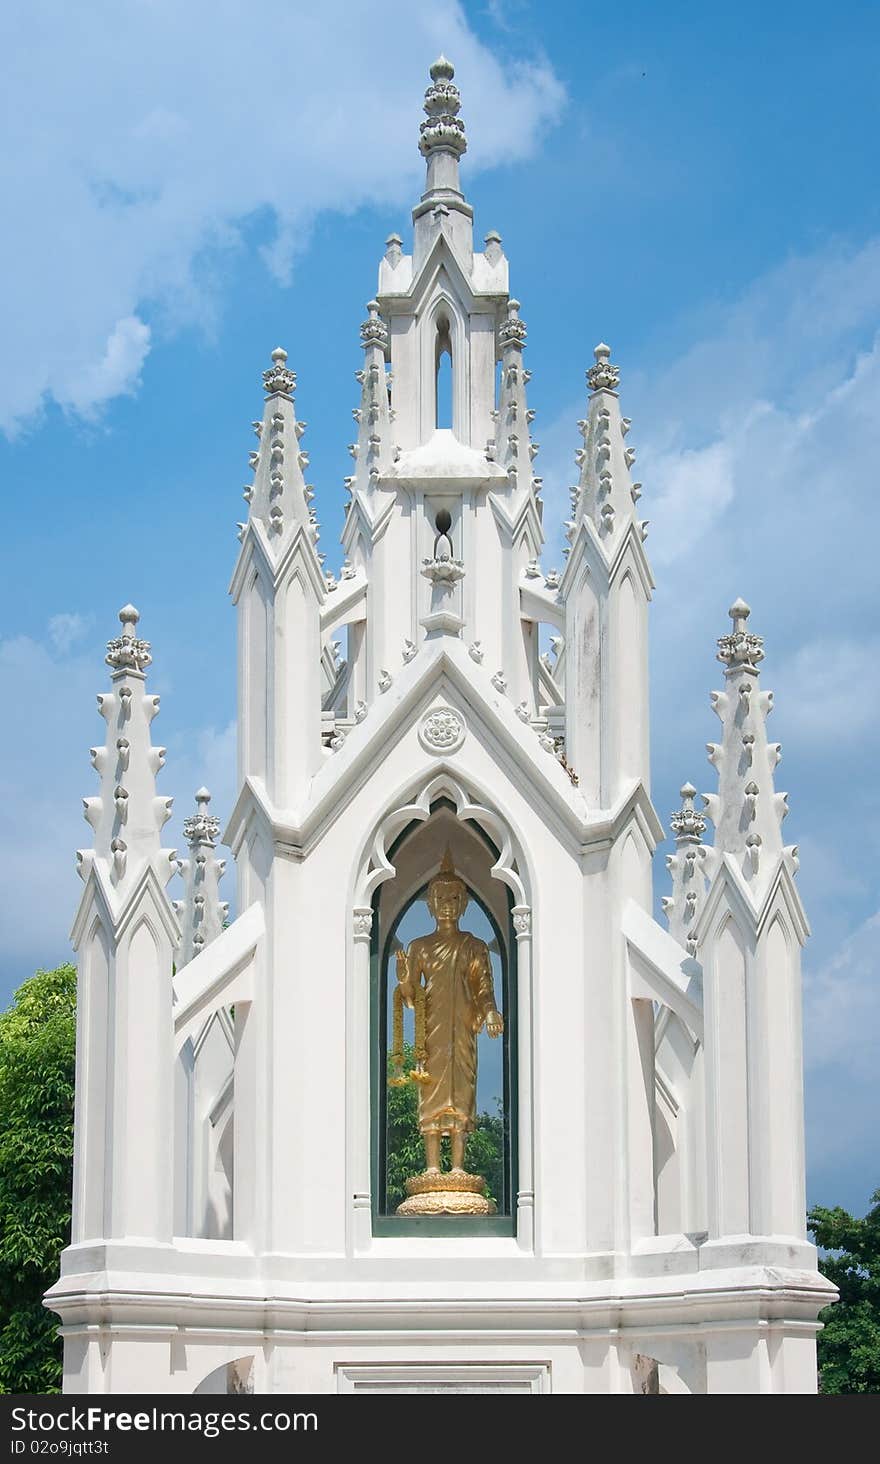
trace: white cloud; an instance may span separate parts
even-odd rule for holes
[[[470,132],[469,171],[527,154],[563,102],[562,87],[541,59],[501,64],[474,35],[457,0],[409,7],[405,23],[385,26],[378,41],[376,6],[369,0],[327,0],[320,6],[285,0],[258,14],[243,0],[93,0],[85,7],[59,7],[50,0],[12,1],[0,15],[0,46],[15,63],[7,68],[3,89],[8,123],[0,180],[10,226],[0,233],[0,270],[16,285],[0,337],[0,426],[13,432],[48,398],[85,415],[118,393],[133,390],[155,333],[210,320],[217,303],[206,262],[219,251],[241,248],[244,228],[264,214],[274,222],[274,239],[264,252],[268,265],[283,279],[319,212],[401,202],[412,194],[423,165],[416,150],[420,102],[428,65],[442,48],[455,61]]]
[[[698,449],[685,448],[675,453],[659,453],[652,461],[652,562],[659,566],[673,561],[691,550],[735,495],[731,446],[723,440]]]
[[[876,1102],[877,1088],[877,1054],[880,1043],[880,910],[865,919],[841,947],[836,956],[816,971],[807,966],[804,973],[804,1020],[808,1163],[810,1176],[809,1202],[841,1204],[855,1213],[862,1213],[878,1183]]]
[[[805,1060],[808,1067],[841,1066],[852,1076],[875,1084],[877,1077],[877,1054],[880,1047],[880,910],[864,921],[845,942],[836,956],[817,971],[805,970],[804,993]]]
[[[868,635],[861,640],[841,635],[818,638],[801,646],[791,658],[782,661],[774,672],[774,689],[790,720],[797,728],[800,742],[821,743],[823,751],[832,735],[835,749],[868,736],[875,740],[880,718],[880,636]],[[830,714],[833,709],[833,733],[830,728]]]
[[[125,316],[113,325],[100,359],[72,372],[68,380],[61,379],[59,383],[59,396],[75,411],[85,415],[117,395],[132,394],[139,384],[141,369],[149,351],[151,338],[150,328],[136,316]]]
[[[67,654],[73,646],[87,634],[93,623],[92,615],[85,616],[77,612],[62,612],[50,618],[47,629],[52,644],[58,654],[63,656]]]

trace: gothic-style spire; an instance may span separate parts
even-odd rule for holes
[[[711,703],[722,724],[722,742],[707,744],[709,759],[719,774],[718,794],[704,795],[707,812],[715,827],[714,850],[733,856],[750,885],[762,884],[772,874],[782,853],[786,855],[793,872],[797,867],[796,848],[783,846],[781,824],[787,812],[787,794],[774,791],[774,770],[780,759],[780,745],[767,740],[766,720],[773,706],[773,693],[760,688],[758,667],[764,656],[763,639],[748,629],[750,607],[740,598],[729,609],[733,629],[718,640],[718,659],[725,667],[726,690],[712,693]]]
[[[184,898],[173,903],[181,925],[181,939],[175,964],[180,969],[197,955],[220,934],[228,913],[228,903],[219,900],[219,883],[227,864],[215,855],[215,843],[220,831],[220,819],[208,812],[211,796],[208,790],[202,786],[195,795],[197,812],[184,820],[183,831],[189,847],[189,857],[178,862],[178,868],[184,880]]]
[[[262,520],[276,551],[294,525],[301,523],[309,526],[309,535],[314,545],[319,536],[315,513],[311,506],[314,491],[305,481],[303,469],[308,465],[308,455],[299,445],[307,424],[297,419],[294,398],[296,375],[287,365],[287,351],[277,346],[271,354],[272,366],[263,373],[263,386],[266,396],[262,420],[254,425],[260,445],[250,456],[255,481],[244,491],[250,518]]]
[[[530,426],[535,414],[527,408],[526,387],[531,374],[523,367],[523,353],[527,337],[526,325],[519,315],[520,305],[518,300],[512,298],[508,301],[506,318],[498,329],[498,342],[501,355],[501,384],[496,419],[493,458],[507,472],[510,488],[536,492],[540,481],[532,476],[532,463],[539,447],[532,441]],[[541,547],[534,545],[536,554]]]
[[[461,96],[453,81],[455,67],[442,55],[430,68],[431,83],[425,92],[424,108],[426,115],[420,126],[419,148],[426,161],[426,186],[419,203],[413,211],[415,234],[414,252],[417,264],[424,259],[437,235],[445,232],[450,240],[456,240],[464,257],[472,247],[472,225],[473,211],[461,192],[459,174],[459,161],[467,146],[464,123],[460,117]]]
[[[587,415],[578,425],[585,444],[576,454],[576,462],[580,469],[579,483],[572,490],[572,515],[567,527],[569,540],[574,540],[580,520],[589,516],[606,546],[616,541],[622,532],[633,520],[641,485],[632,481],[631,468],[635,458],[635,451],[624,444],[631,422],[621,414],[618,393],[620,369],[610,361],[610,347],[601,342],[594,350],[595,363],[586,373],[590,392]],[[642,538],[647,525],[641,524]]]
[[[151,745],[150,724],[159,710],[159,697],[145,692],[145,673],[152,660],[149,643],[137,636],[138,611],[129,603],[119,613],[122,633],[107,643],[106,663],[111,669],[111,692],[98,695],[98,709],[106,724],[105,746],[91,748],[91,761],[100,778],[100,794],[84,799],[84,816],[94,830],[94,848],[77,852],[78,869],[84,880],[97,862],[108,874],[112,885],[119,893],[131,887],[147,862],[157,862],[164,881],[171,877],[174,852],[161,849],[160,831],[170,816],[173,799],[156,795],[155,776],[164,763],[165,749]]]
[[[690,933],[701,910],[706,890],[706,877],[704,867],[706,852],[701,841],[706,827],[706,817],[694,808],[694,799],[698,792],[692,784],[686,783],[681,787],[682,807],[671,815],[670,826],[676,841],[676,852],[667,857],[666,866],[672,877],[672,895],[663,899],[662,904],[672,936],[692,954],[695,947]]]
[[[353,481],[361,491],[368,492],[376,487],[380,475],[390,466],[394,450],[391,438],[391,421],[386,364],[389,341],[388,327],[380,316],[378,301],[372,300],[367,303],[368,316],[359,329],[364,353],[364,367],[356,374],[361,386],[361,404],[354,414],[358,427],[357,442],[352,447],[356,465]]]

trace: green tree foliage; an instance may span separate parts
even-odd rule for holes
[[[864,1218],[855,1218],[839,1207],[831,1209],[817,1206],[809,1211],[808,1226],[818,1246],[828,1253],[820,1259],[820,1270],[839,1288],[840,1301],[819,1314],[825,1328],[818,1337],[818,1354],[821,1388],[823,1394],[878,1393],[880,1389],[880,1189],[871,1196],[872,1207]]]
[[[411,1082],[405,1086],[387,1088],[387,1205],[390,1213],[405,1199],[405,1179],[423,1171],[425,1163],[424,1148],[418,1126],[418,1085]],[[465,1164],[469,1171],[483,1176],[487,1183],[487,1195],[498,1203],[503,1193],[504,1138],[502,1116],[484,1112],[477,1115],[475,1130],[469,1136],[465,1156]],[[414,1059],[412,1046],[404,1045],[404,1072],[410,1072]],[[445,1167],[449,1164],[448,1140],[443,1140],[442,1162]],[[388,1074],[393,1070],[389,1057]]]
[[[58,1318],[42,1306],[42,1295],[57,1278],[60,1252],[69,1239],[72,1178],[76,972],[66,964],[53,971],[39,971],[16,991],[12,1006],[0,1016],[0,1348],[0,1392],[56,1393],[61,1387],[61,1348],[55,1336]]]

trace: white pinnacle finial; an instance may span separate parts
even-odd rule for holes
[[[672,877],[672,895],[663,899],[662,903],[672,936],[692,954],[695,948],[691,933],[701,910],[706,890],[706,864],[707,852],[702,845],[702,836],[706,827],[706,817],[694,809],[694,801],[697,791],[693,784],[687,782],[681,787],[682,807],[671,816],[670,825],[676,840],[676,852],[666,858],[666,866]]]
[[[579,473],[578,481],[570,490],[572,513],[565,525],[569,546],[584,542],[580,537],[580,524],[590,520],[606,553],[612,560],[624,536],[634,531],[641,542],[645,540],[647,524],[636,519],[634,510],[641,492],[641,484],[633,481],[632,468],[637,453],[626,441],[632,424],[630,419],[622,416],[619,398],[620,370],[611,360],[611,347],[602,339],[594,348],[594,363],[585,374],[590,393],[585,416],[577,425],[584,444],[574,454]]]
[[[729,616],[733,622],[734,627],[734,631],[744,631],[746,622],[751,614],[750,606],[739,596],[730,607],[728,611]]]
[[[619,384],[620,377],[619,368],[610,362],[611,347],[601,341],[594,349],[595,365],[587,370],[587,382],[592,393],[603,389],[616,390]]]
[[[383,352],[387,349],[389,341],[388,327],[382,319],[379,313],[380,309],[378,301],[373,299],[367,302],[368,319],[360,326],[361,341],[365,349],[375,346],[381,347]]]
[[[140,618],[138,610],[129,602],[117,613],[122,626],[122,635],[107,642],[106,664],[116,673],[134,671],[142,674],[151,663],[150,643],[137,637],[135,629]]]
[[[424,104],[426,119],[421,123],[419,146],[421,153],[430,161],[430,154],[440,151],[452,152],[457,160],[466,150],[467,145],[464,124],[458,116],[461,104],[460,92],[453,83],[454,67],[442,54],[430,68],[431,85],[426,89]]]
[[[276,555],[284,553],[292,531],[299,525],[307,526],[313,549],[318,536],[316,517],[309,507],[313,494],[303,475],[310,458],[301,441],[307,424],[297,417],[295,399],[296,373],[289,367],[287,350],[280,345],[271,350],[271,366],[261,374],[266,397],[261,418],[253,423],[259,446],[248,455],[254,480],[244,489],[244,497],[249,506],[248,523],[239,525],[239,540],[245,543],[249,523],[259,521],[267,533],[269,549]]]
[[[216,816],[207,812],[211,799],[211,795],[207,788],[203,786],[194,794],[198,812],[184,819],[183,830],[189,846],[193,848],[202,843],[212,846],[220,831],[220,821]]]
[[[729,610],[733,630],[718,639],[718,658],[725,666],[726,690],[712,693],[712,705],[722,724],[721,742],[707,744],[709,759],[719,776],[718,794],[704,795],[707,812],[715,826],[715,851],[734,857],[748,882],[760,881],[762,889],[773,874],[780,855],[785,855],[793,872],[797,863],[794,849],[782,846],[781,824],[787,813],[787,795],[775,791],[774,770],[781,757],[780,744],[768,742],[766,721],[773,704],[773,693],[760,688],[758,666],[764,658],[763,639],[746,629],[750,610],[744,599],[737,599]]]
[[[287,367],[288,352],[282,347],[278,346],[271,351],[271,359],[274,365],[268,370],[263,372],[263,379],[264,389],[267,395],[280,394],[292,397],[296,383],[296,374]]]
[[[706,816],[694,809],[694,799],[697,795],[697,788],[688,781],[681,788],[682,808],[671,815],[670,826],[677,839],[694,839],[699,841],[706,827]]]
[[[189,962],[221,933],[228,910],[228,904],[219,900],[219,883],[225,868],[225,861],[217,858],[213,849],[220,830],[220,820],[206,811],[211,798],[210,792],[203,785],[194,796],[198,811],[184,820],[183,828],[190,852],[189,857],[178,862],[178,869],[184,880],[184,898],[174,904],[181,923],[181,938],[177,954],[178,969]]]
[[[741,670],[754,670],[764,658],[763,638],[748,631],[747,622],[751,613],[749,605],[741,598],[737,598],[727,611],[734,625],[731,632],[719,638],[717,659],[725,664],[730,672]]]
[[[521,307],[519,300],[511,297],[508,301],[507,310],[507,318],[501,325],[498,332],[499,342],[502,348],[509,345],[523,347],[526,342],[527,332],[525,323],[520,319],[519,312]]]
[[[150,725],[159,709],[159,698],[147,692],[144,675],[152,660],[149,642],[136,637],[138,610],[129,603],[118,612],[123,633],[107,643],[106,663],[111,669],[112,691],[98,696],[98,709],[106,724],[104,745],[92,748],[91,761],[101,780],[99,795],[84,799],[84,816],[94,831],[94,849],[78,852],[79,872],[85,880],[96,862],[105,868],[114,887],[129,885],[142,873],[145,863],[153,863],[166,881],[171,872],[171,852],[160,848],[160,830],[171,815],[172,799],[156,794],[155,776],[164,763],[165,749],[151,745]]]

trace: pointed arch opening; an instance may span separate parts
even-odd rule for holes
[[[496,873],[502,854],[476,819],[464,819],[452,801],[441,794],[431,801],[427,818],[414,818],[401,829],[387,853],[386,877],[373,893],[371,1012],[373,1234],[514,1234],[517,1190],[517,945],[513,930],[514,891]],[[406,952],[410,971],[415,970],[413,952],[440,934],[435,907],[429,904],[430,887],[446,857],[468,894],[458,927],[470,939],[448,966],[448,977],[424,975],[427,1013],[421,1033],[416,1028],[417,1010],[395,1001],[399,951]],[[427,1172],[431,1134],[437,1135],[440,1168],[445,1174],[455,1165],[455,1143],[464,1144],[464,1172],[482,1179],[491,1214],[398,1214],[409,1193],[407,1182]],[[504,1031],[492,1037],[484,1020],[477,1034],[467,1024],[491,1008],[501,1015]],[[468,954],[477,952],[484,965],[477,979]],[[420,1084],[410,1076],[421,1061],[428,1079]]]
[[[451,330],[448,316],[440,312],[436,319],[435,358],[435,425],[437,429],[453,430],[453,356]]]

